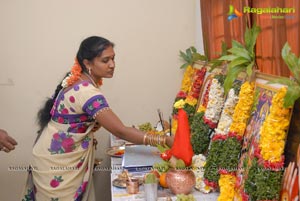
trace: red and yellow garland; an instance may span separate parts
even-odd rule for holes
[[[250,112],[254,101],[254,83],[249,83],[247,80],[246,82],[242,84],[241,89],[239,95],[239,99],[237,104],[234,110],[233,118],[229,133],[228,132],[228,137],[235,137],[239,142],[242,139],[246,128],[247,122],[250,116]],[[234,196],[235,188],[235,184],[234,186],[233,181],[236,181],[236,176],[233,172],[229,173],[226,171],[224,172],[220,172],[220,178],[219,182],[220,190],[220,195],[218,200],[233,200]]]

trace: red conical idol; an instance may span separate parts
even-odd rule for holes
[[[182,159],[185,163],[186,166],[190,166],[192,162],[192,158],[194,154],[191,143],[190,136],[190,130],[187,113],[182,109],[179,109],[178,114],[178,125],[173,145],[171,149],[171,151],[172,155],[179,159]]]

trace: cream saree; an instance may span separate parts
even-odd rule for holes
[[[94,117],[100,112],[109,108],[105,98],[101,93],[99,89],[95,88],[92,84],[86,81],[82,81],[66,91],[61,91],[55,102],[51,112],[52,118],[38,140],[33,149],[32,180],[32,185],[27,185],[26,189],[23,196],[23,200],[52,201],[71,201],[69,200],[82,201],[91,200],[93,183],[92,176],[94,161],[94,152],[95,148],[93,142],[93,129],[95,125]]]

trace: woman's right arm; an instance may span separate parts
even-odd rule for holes
[[[133,143],[136,144],[144,144],[145,138],[146,133],[132,127],[125,126],[115,113],[110,109],[108,109],[98,113],[95,118],[98,123],[107,130],[114,135],[120,138]],[[170,147],[172,146],[173,142],[173,137],[171,137],[167,136],[166,140],[166,144]]]

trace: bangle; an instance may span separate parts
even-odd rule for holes
[[[156,134],[145,133],[143,137],[143,144],[146,145],[154,146],[161,145],[166,145],[167,137],[166,135],[162,135]]]
[[[143,144],[146,145],[148,145],[146,143],[147,133],[145,133],[143,139]]]

